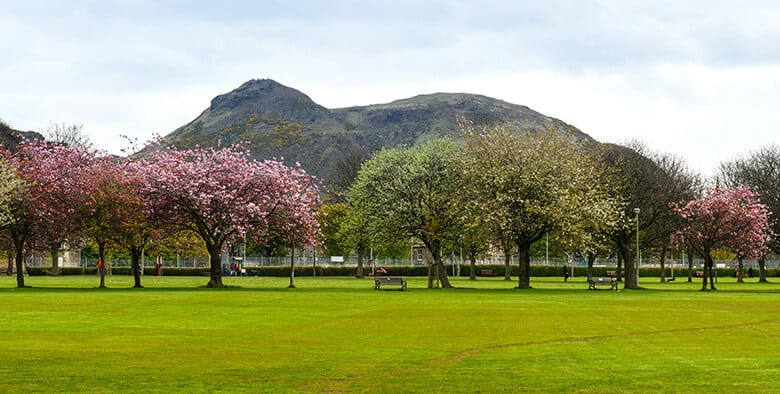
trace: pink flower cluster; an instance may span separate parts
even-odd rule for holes
[[[27,251],[85,237],[105,236],[115,242],[121,242],[122,237],[148,236],[149,227],[174,231],[189,228],[219,252],[229,242],[246,238],[262,244],[272,233],[298,247],[314,246],[319,236],[317,214],[320,201],[316,180],[299,167],[292,168],[276,161],[254,161],[238,146],[219,148],[199,148],[188,150],[156,150],[142,160],[132,160],[128,157],[111,157],[83,146],[71,146],[42,142],[21,143],[16,152],[1,152],[3,156],[24,181],[24,191],[10,209],[15,222],[3,230]]]
[[[716,189],[710,192],[706,197],[689,201],[683,204],[672,204],[671,209],[678,215],[685,220],[685,224],[674,236],[675,244],[680,245],[684,243],[692,247],[701,254],[708,254],[714,250],[725,247],[743,258],[758,258],[764,255],[767,250],[766,244],[769,237],[769,211],[766,205],[761,203],[755,193],[746,185],[731,189]]]

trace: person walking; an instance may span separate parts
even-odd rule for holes
[[[569,277],[569,273],[568,266],[564,264],[563,269],[564,282],[567,282]]]

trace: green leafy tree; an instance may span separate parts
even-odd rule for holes
[[[354,250],[356,254],[358,264],[356,273],[356,277],[360,278],[364,276],[364,264],[366,255],[368,254],[372,238],[377,234],[377,228],[369,228],[369,222],[371,221],[368,217],[366,212],[353,207],[347,210],[346,215],[336,236],[341,240],[346,250]]]
[[[445,289],[451,287],[442,259],[442,247],[447,240],[457,239],[462,217],[458,194],[462,189],[462,178],[459,165],[461,154],[460,146],[452,140],[436,139],[411,148],[383,150],[365,163],[348,194],[356,212],[370,224],[371,231],[379,238],[398,240],[412,236],[418,239],[427,247],[433,258],[433,264],[428,282],[429,289],[436,278]]]
[[[490,244],[490,232],[486,230],[481,221],[475,220],[471,221],[467,219],[464,222],[463,230],[460,239],[461,244],[464,253],[468,259],[470,268],[469,275],[470,280],[476,280],[476,263],[479,256],[487,252]]]
[[[202,240],[198,235],[190,231],[177,231],[174,229],[160,229],[159,234],[159,238],[152,238],[144,250],[149,256],[162,256],[169,259],[180,258],[193,258],[207,255],[208,253]],[[248,253],[250,253],[252,245],[248,246]]]
[[[334,255],[339,256],[345,254],[346,242],[341,236],[340,230],[343,224],[346,220],[349,213],[349,206],[345,203],[325,203],[319,208],[320,212],[318,219],[322,235],[322,244],[325,251],[328,255]]]

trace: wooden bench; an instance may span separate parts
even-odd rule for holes
[[[379,290],[383,286],[401,286],[402,291],[407,289],[407,282],[403,278],[387,277],[375,277],[375,284],[374,289]]]
[[[480,276],[489,277],[495,277],[496,275],[495,271],[491,269],[482,269],[480,272]]]
[[[618,290],[618,285],[617,281],[613,278],[605,277],[595,277],[588,280],[589,290],[596,290],[598,286],[610,286],[610,290]]]
[[[703,277],[704,275],[704,271],[696,271],[696,276],[699,277]]]

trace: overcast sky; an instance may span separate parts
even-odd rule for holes
[[[147,141],[156,133],[164,135],[195,118],[217,94],[226,93],[252,78],[269,78],[299,90],[327,108],[383,103],[424,93],[445,92],[477,93],[519,104],[564,121],[603,142],[644,141],[653,150],[681,155],[696,170],[708,176],[719,163],[777,142],[780,120],[776,113],[780,95],[780,3],[773,1],[626,1],[335,1],[176,1],[0,0],[0,117],[16,129],[42,131],[52,122],[82,123],[96,145],[115,154],[126,145],[118,136],[125,134]]]

